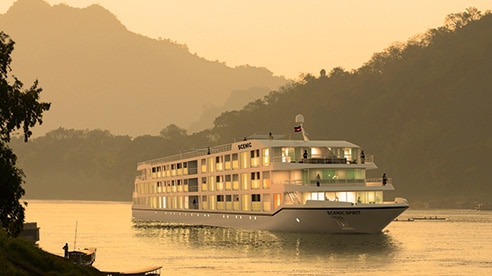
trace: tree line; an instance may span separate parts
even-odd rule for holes
[[[403,43],[394,44],[375,55],[359,69],[348,71],[338,66],[328,71],[321,69],[319,76],[306,74],[262,98],[251,102],[242,109],[223,113],[215,119],[213,128],[189,134],[185,129],[173,124],[163,129],[159,136],[143,136],[133,137],[113,134],[105,130],[79,130],[59,128],[24,144],[23,137],[13,137],[10,144],[18,156],[18,163],[27,175],[25,186],[27,198],[106,200],[130,200],[137,162],[143,161],[192,149],[232,142],[255,133],[294,136],[293,128],[296,114],[302,113],[306,120],[305,127],[311,139],[341,139],[351,141],[362,146],[366,153],[374,153],[379,169],[374,176],[379,176],[384,172],[394,180],[398,195],[407,197],[412,202],[439,202],[440,206],[454,206],[458,202],[491,201],[488,197],[492,192],[487,175],[492,149],[492,130],[486,122],[492,116],[489,74],[492,70],[492,15],[488,12],[483,14],[471,8],[462,13],[449,15],[444,26],[430,30]]]

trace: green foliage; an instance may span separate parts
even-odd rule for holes
[[[25,193],[24,189],[20,186],[23,181],[23,172],[15,166],[16,158],[11,149],[5,146],[4,143],[0,143],[0,177],[1,175],[0,184],[0,221],[2,226],[7,232],[9,234],[16,237],[20,232],[22,228],[24,219],[24,209],[19,200]]]
[[[37,80],[30,89],[23,91],[23,85],[17,78],[9,76],[11,59],[11,53],[14,48],[14,43],[9,36],[0,31],[0,176],[0,220],[2,228],[6,229],[8,234],[15,236],[19,234],[22,228],[24,217],[24,208],[19,201],[25,192],[21,185],[23,182],[23,172],[16,167],[16,156],[7,145],[11,137],[11,133],[18,129],[22,128],[25,143],[32,134],[30,129],[38,123],[42,123],[42,113],[50,108],[50,103],[39,103],[39,95],[42,89],[37,87]],[[12,84],[9,83],[9,78],[14,80]]]
[[[381,53],[377,53],[359,69],[350,72],[338,67],[325,71],[318,77],[308,74],[260,99],[251,102],[241,110],[225,112],[215,119],[213,129],[191,134],[175,125],[170,125],[161,132],[161,136],[141,136],[132,139],[126,136],[115,136],[103,131],[56,130],[23,145],[20,139],[14,140],[16,151],[27,175],[31,177],[27,195],[39,198],[64,198],[130,200],[136,163],[193,148],[201,148],[240,140],[247,135],[272,133],[301,140],[300,134],[293,132],[295,115],[301,113],[306,119],[306,129],[311,139],[341,139],[360,144],[366,152],[374,154],[380,170],[370,177],[378,177],[383,170],[394,179],[398,194],[419,201],[441,198],[457,200],[489,200],[492,188],[488,183],[488,168],[492,154],[492,130],[486,121],[492,117],[490,85],[490,73],[492,69],[492,15],[487,13],[479,18],[463,14],[463,24],[458,28],[439,27],[403,43],[393,44]]]
[[[210,144],[206,136],[208,132],[188,136],[177,126],[168,127],[165,136],[151,136],[147,135],[134,138],[127,136],[113,135],[107,131],[101,130],[77,130],[60,128],[49,132],[44,136],[36,138],[26,144],[19,138],[12,138],[12,146],[20,157],[19,162],[30,179],[26,186],[27,192],[26,197],[47,199],[78,199],[127,201],[131,199],[136,168],[138,162],[177,153],[193,147],[205,147]],[[173,138],[177,133],[179,137]]]
[[[425,200],[444,196],[459,199],[491,200],[485,195],[492,193],[484,164],[490,163],[486,157],[492,155],[490,140],[492,129],[481,122],[491,117],[490,73],[492,69],[492,16],[489,12],[483,16],[471,7],[466,13],[452,15],[456,26],[431,30],[425,34],[406,43],[394,44],[384,51],[376,54],[359,69],[349,72],[337,67],[326,76],[314,77],[310,75],[302,76],[301,80],[249,105],[241,111],[224,113],[215,120],[215,128],[220,134],[223,142],[242,132],[246,135],[257,132],[296,135],[285,131],[292,129],[294,116],[301,112],[306,120],[306,128],[312,139],[346,139],[366,147],[366,151],[374,153],[381,170],[390,172],[400,193],[412,199]]]
[[[99,271],[91,267],[85,267],[73,264],[73,263],[63,258],[43,251],[30,242],[22,239],[9,237],[4,231],[0,230],[0,275],[103,275]]]

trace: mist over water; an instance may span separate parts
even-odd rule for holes
[[[171,225],[157,222],[144,222],[131,220],[131,203],[71,201],[30,201],[26,213],[26,221],[36,221],[41,228],[39,246],[46,251],[62,256],[65,241],[72,250],[75,242],[77,247],[97,247],[95,267],[104,271],[122,271],[133,270],[149,266],[163,266],[162,274],[199,275],[231,275],[235,274],[262,275],[324,275],[337,274],[360,275],[393,273],[419,275],[483,275],[492,272],[492,211],[460,210],[407,210],[398,221],[393,222],[380,234],[362,235],[284,233],[198,226]],[[447,220],[419,220],[408,222],[408,217],[440,217]],[[77,223],[77,235],[75,240],[75,227]]]

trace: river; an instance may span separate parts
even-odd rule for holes
[[[27,200],[26,222],[37,222],[40,232],[39,248],[63,257],[63,245],[68,242],[70,248],[97,247],[95,267],[103,271],[126,271],[152,266],[162,266],[161,275],[356,275],[488,275],[492,273],[492,211],[460,210],[408,210],[378,234],[364,235],[280,233],[199,226],[181,226],[147,222],[134,222],[131,215],[131,202],[62,201]],[[425,218],[441,218],[408,221],[409,218]]]

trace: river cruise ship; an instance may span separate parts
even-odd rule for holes
[[[135,219],[194,225],[202,225],[276,231],[342,233],[378,233],[404,211],[409,207],[405,198],[396,198],[390,201],[384,201],[383,192],[395,190],[391,179],[385,176],[375,179],[366,179],[366,171],[377,169],[373,156],[365,153],[358,145],[345,141],[317,140],[309,140],[302,124],[303,119],[301,114],[296,117],[299,125],[296,129],[304,139],[293,140],[265,135],[252,136],[242,141],[197,150],[139,163],[137,169],[137,175],[134,186],[132,214]]]

